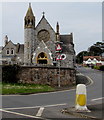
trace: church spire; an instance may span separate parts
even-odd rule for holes
[[[31,3],[29,3],[29,5],[25,18],[25,26],[24,24],[25,28],[35,28],[35,17],[32,10],[31,5]]]
[[[29,3],[29,7],[27,12],[26,15],[27,16],[32,16],[33,18],[34,15],[31,7],[31,3]]]
[[[29,3],[29,7],[31,7],[31,3]]]

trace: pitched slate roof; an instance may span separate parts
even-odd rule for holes
[[[85,56],[82,58],[86,61],[89,59],[93,60],[94,58],[99,61],[103,58],[100,56]]]
[[[16,46],[16,52],[19,54],[24,54],[24,44],[20,44],[19,43],[15,44]]]
[[[64,43],[63,44],[67,45],[68,44],[73,44],[72,35],[70,34],[68,35],[60,35],[60,41]]]
[[[70,53],[74,53],[75,52],[73,48],[72,50],[72,47],[69,46],[72,45],[73,46],[74,45],[73,42],[72,34],[68,34],[70,35],[60,35],[60,42],[62,42],[63,53],[67,53],[65,52]]]
[[[40,25],[43,20],[46,21],[46,22],[54,32],[55,32],[51,25],[50,24],[47,20],[44,15],[43,15],[41,19],[37,25],[36,28]]]

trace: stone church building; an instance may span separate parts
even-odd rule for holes
[[[30,3],[26,15],[24,19],[24,44],[20,44],[20,43],[15,44],[10,40],[9,42],[7,35],[5,38],[5,45],[2,49],[2,60],[8,64],[13,64],[18,63],[26,65],[48,65],[48,66],[52,65],[57,66],[58,64],[57,58],[60,57],[61,60],[58,61],[60,61],[60,65],[64,67],[69,67],[73,68],[74,66],[74,60],[75,54],[73,40],[73,34],[61,35],[59,31],[59,25],[57,22],[56,27],[56,31],[54,31],[54,30],[45,17],[44,13],[43,11],[43,15],[41,19],[37,25],[35,23],[35,17],[32,10],[31,5]],[[59,47],[62,49],[58,51],[56,51],[57,47]]]
[[[75,73],[74,69],[75,55],[73,39],[73,33],[62,35],[59,30],[60,27],[57,21],[56,26],[56,30],[53,29],[46,18],[44,13],[44,11],[41,19],[37,25],[36,26],[35,21],[36,15],[35,17],[30,3],[26,14],[24,18],[24,44],[20,44],[20,43],[15,44],[10,40],[9,42],[8,37],[9,36],[5,36],[5,46],[2,47],[2,60],[3,64],[18,64],[22,65],[23,69],[22,70],[19,74],[19,79],[25,82],[28,81],[28,82],[37,83],[36,79],[40,79],[37,81],[41,83],[44,82],[44,83],[48,82],[43,80],[46,80],[51,81],[51,84],[56,84],[58,83],[54,81],[52,82],[53,78],[55,81],[55,76],[54,76],[56,73],[56,80],[58,77],[57,75],[58,69],[56,68],[61,67],[62,69],[62,76],[61,81],[67,85],[68,84],[70,84],[70,81],[75,81]],[[47,73],[46,77],[43,78],[38,76],[40,76],[40,73],[44,73],[43,77]],[[42,70],[40,67],[40,66],[45,68]],[[30,75],[27,75],[27,71],[28,71],[28,74]],[[31,71],[30,68],[30,67],[32,67]],[[37,67],[37,69],[33,68],[36,67]],[[26,75],[27,76],[29,77],[27,79]],[[50,67],[49,69],[46,67]],[[64,79],[66,79],[66,83],[65,81]],[[36,74],[36,76],[33,75]],[[54,68],[55,70],[52,69]],[[38,68],[38,73],[37,71]],[[49,70],[50,68],[50,72]],[[52,75],[53,73],[53,77]]]

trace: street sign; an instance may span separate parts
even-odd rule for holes
[[[57,58],[56,56],[56,60],[62,60],[62,58],[61,54],[58,54]]]
[[[65,60],[66,58],[66,54],[61,54],[62,60]]]
[[[56,51],[58,51],[62,50],[62,48],[59,43],[56,47]]]

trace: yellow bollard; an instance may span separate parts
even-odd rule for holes
[[[83,84],[78,84],[76,90],[76,104],[75,109],[78,111],[84,112],[82,111],[91,112],[87,109],[86,104],[86,98],[87,100],[86,93],[86,86]]]

